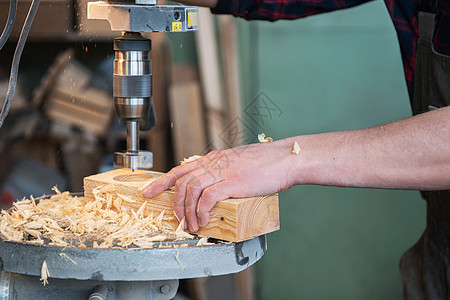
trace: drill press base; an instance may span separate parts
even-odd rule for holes
[[[188,247],[172,247],[179,242],[163,242],[170,248],[134,249],[115,249],[77,248],[42,245],[6,241],[0,242],[0,266],[1,270],[0,287],[0,300],[6,300],[18,299],[24,300],[33,299],[46,299],[51,300],[62,299],[85,300],[91,295],[96,287],[102,286],[107,289],[108,299],[171,299],[176,293],[179,279],[213,276],[237,273],[247,268],[260,259],[266,250],[266,237],[264,235],[243,242],[233,243],[218,243],[214,245],[195,247],[191,241]],[[41,275],[42,261],[46,261],[49,272],[48,285],[43,286],[39,279]]]
[[[134,299],[145,299],[162,300],[171,299],[176,295],[179,282],[178,280],[147,281],[135,281],[131,282],[123,281],[110,281],[62,279],[51,279],[51,283],[44,287],[39,280],[39,277],[13,273],[0,272],[0,299],[4,300],[17,299],[66,299],[101,300],[106,299],[111,300]]]

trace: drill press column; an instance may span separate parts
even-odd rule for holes
[[[153,165],[153,158],[151,152],[139,150],[139,121],[148,116],[152,111],[152,78],[150,54],[151,46],[151,40],[142,37],[140,33],[128,32],[124,32],[122,36],[114,40],[115,60],[114,59],[113,92],[114,102],[118,116],[125,119],[127,124],[127,147],[126,152],[118,152],[114,153],[114,166],[118,167],[151,169]]]

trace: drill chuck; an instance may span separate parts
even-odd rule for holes
[[[114,63],[113,86],[113,94],[115,106],[118,116],[125,119],[127,124],[127,152],[116,152],[114,155],[114,166],[119,167],[127,167],[132,169],[139,168],[151,168],[153,162],[151,153],[146,151],[139,151],[139,120],[144,119],[149,115],[152,107],[152,68],[150,56],[151,44],[150,40],[142,37],[140,33],[129,32],[125,32],[122,37],[116,38],[114,42],[115,58]]]
[[[119,117],[127,119],[137,119],[145,117],[149,115],[152,102],[152,67],[150,57],[151,41],[142,37],[139,33],[125,33],[123,36],[114,40],[115,59],[114,62],[113,87],[113,94],[116,110]]]

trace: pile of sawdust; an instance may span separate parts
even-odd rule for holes
[[[2,239],[10,241],[23,242],[61,246],[104,248],[144,248],[165,247],[160,243],[154,243],[164,241],[183,241],[195,239],[196,237],[183,231],[183,220],[177,229],[173,229],[165,220],[164,211],[157,216],[143,216],[145,202],[139,210],[135,211],[121,205],[123,201],[131,201],[127,197],[116,193],[113,185],[107,185],[96,188],[93,192],[96,200],[88,201],[83,197],[71,196],[68,191],[62,193],[55,187],[55,195],[37,200],[32,197],[14,203],[11,209],[2,211],[0,217],[0,232]],[[208,245],[207,239],[202,237],[196,245]],[[184,247],[189,245],[181,242],[174,247]]]

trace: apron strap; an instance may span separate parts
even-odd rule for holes
[[[419,11],[418,15],[419,19],[418,26],[419,24],[419,38],[426,41],[431,43],[433,39],[435,24],[435,13],[424,11]]]
[[[419,10],[422,11],[434,13],[438,12],[437,11],[437,6],[438,0],[421,0]]]

